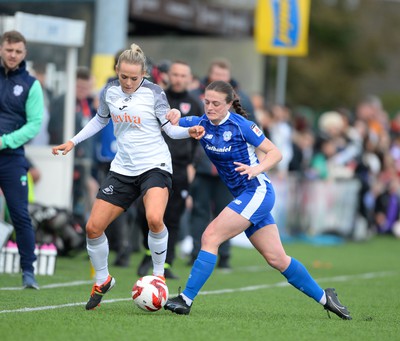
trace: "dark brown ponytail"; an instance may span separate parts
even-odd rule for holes
[[[238,97],[236,95],[236,97],[233,101],[232,106],[236,113],[246,118],[248,118],[248,114],[247,113],[243,108]]]

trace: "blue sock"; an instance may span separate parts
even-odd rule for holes
[[[217,255],[201,250],[193,266],[184,290],[182,293],[192,300],[196,297],[198,293],[212,273],[216,263],[217,259]]]
[[[296,288],[315,300],[319,302],[324,294],[324,290],[316,283],[302,263],[291,257],[291,262],[289,266],[282,274],[287,278],[288,282]]]

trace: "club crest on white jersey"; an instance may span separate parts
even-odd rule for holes
[[[109,185],[109,186],[102,189],[102,191],[104,194],[109,195],[113,194],[113,185]]]

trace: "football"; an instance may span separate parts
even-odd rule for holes
[[[132,289],[132,298],[135,304],[141,309],[150,312],[154,312],[160,310],[165,304],[168,298],[169,291],[167,286],[165,282],[159,278],[155,276],[144,276],[136,281]]]

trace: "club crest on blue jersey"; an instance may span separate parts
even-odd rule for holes
[[[232,136],[232,132],[230,131],[225,131],[223,134],[223,138],[225,142],[226,140],[226,142],[230,140],[231,140]]]
[[[262,131],[260,130],[256,124],[254,124],[251,126],[251,130],[259,137],[262,135]]]

